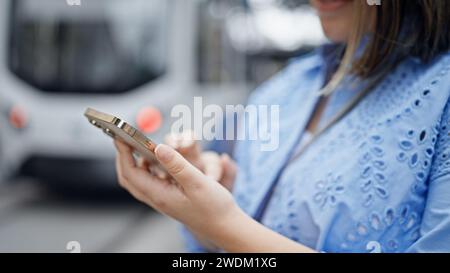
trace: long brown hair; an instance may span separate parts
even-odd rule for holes
[[[427,63],[439,54],[450,50],[450,0],[382,0],[380,5],[369,6],[367,0],[354,0],[354,11],[353,25],[347,45],[342,57],[340,66],[323,91],[324,94],[329,94],[339,85],[345,76],[351,74],[363,79],[372,78],[379,79],[393,69],[398,62],[409,56],[416,57]],[[356,51],[364,36],[368,36],[368,40],[361,56],[355,58]]]

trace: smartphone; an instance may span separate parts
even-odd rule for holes
[[[154,164],[158,162],[155,155],[155,148],[158,145],[148,138],[141,132],[123,120],[115,116],[98,111],[91,108],[87,108],[84,114],[92,125],[102,130],[107,135],[114,139],[118,139],[132,147],[136,155],[145,158],[148,162],[153,163],[152,171],[157,175],[161,177],[165,177],[167,173],[162,168],[159,164]]]

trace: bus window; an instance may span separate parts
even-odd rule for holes
[[[55,93],[99,93],[104,94],[123,93],[156,79],[163,75],[166,69],[167,59],[168,12],[170,0],[97,0],[83,1],[81,6],[75,7],[68,6],[64,0],[12,0],[12,8],[10,24],[9,69],[22,80],[41,91]]]

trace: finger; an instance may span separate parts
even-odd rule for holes
[[[136,168],[136,163],[134,158],[132,154],[132,151],[130,147],[118,141],[115,141],[118,152],[119,163],[121,168],[122,175],[127,179]]]
[[[221,157],[223,173],[223,176],[221,180],[221,184],[230,191],[232,190],[234,182],[235,181],[238,168],[236,164],[227,154],[223,154]]]
[[[156,209],[160,209],[162,201],[166,198],[171,199],[180,197],[180,192],[175,192],[169,181],[155,177],[148,172],[136,167],[124,166],[121,154],[119,152],[117,159],[117,167],[120,185],[125,189],[133,196],[140,201],[149,205]],[[128,175],[124,177],[123,173],[128,173]],[[131,168],[128,170],[124,170],[124,168]]]
[[[131,147],[120,140],[119,139],[115,139],[114,142],[114,144],[116,148],[119,152],[127,152],[132,150]]]
[[[185,190],[194,189],[198,189],[204,186],[209,179],[204,175],[177,152],[172,148],[167,145],[161,144],[156,147],[155,153],[157,158],[161,164],[167,171]]]
[[[130,193],[133,197],[142,202],[146,202],[146,200],[145,195],[135,188],[128,180],[123,177],[120,163],[119,154],[118,154],[116,158],[116,168],[117,176],[119,183],[120,186]]]
[[[194,133],[189,129],[181,134],[171,134],[167,135],[165,139],[165,143],[175,149],[189,161],[191,162],[199,160],[201,153],[201,148],[198,142],[196,141]]]
[[[170,146],[175,149],[178,149],[179,144],[179,140],[180,136],[179,134],[171,133],[169,134],[167,134],[164,139],[164,143]]]
[[[198,152],[197,151],[199,147],[198,143],[196,140],[194,132],[191,130],[187,130],[181,134],[179,141],[179,149],[190,153],[194,152]]]
[[[166,134],[165,140],[166,144],[176,149],[180,146],[187,146],[193,143],[195,140],[194,134],[192,130],[187,130],[182,133],[171,133],[167,135]]]
[[[146,188],[143,181],[147,179],[151,179],[152,177],[148,171],[138,167],[132,154],[131,147],[119,141],[115,141],[116,146],[118,151],[117,158],[117,168],[119,171],[121,177],[126,181],[126,185],[133,185],[133,187],[145,193]]]
[[[201,156],[201,147],[195,139],[194,134],[191,130],[186,131],[181,134],[168,134],[165,140],[166,144],[170,146],[180,153],[182,156],[197,168],[203,172],[204,168]]]
[[[138,200],[149,205],[158,210],[169,200],[178,200],[184,196],[184,193],[178,189],[177,185],[173,185],[168,179],[160,179],[150,174],[148,170],[143,170],[130,162],[130,159],[134,164],[134,159],[131,154],[131,149],[127,149],[118,143],[120,151],[118,152],[117,159],[117,171],[120,185],[128,191]]]
[[[155,161],[150,163],[147,159],[140,157],[137,164],[137,167],[145,171],[149,172],[160,179],[167,179],[170,177],[169,176],[165,170],[160,166],[159,162]]]
[[[145,171],[149,171],[151,165],[152,165],[149,161],[142,157],[141,156],[138,160],[137,167]]]
[[[133,151],[131,147],[124,143],[119,140],[115,140],[114,143],[118,152],[119,155],[124,164],[131,166],[136,166],[136,164],[135,160],[133,156]]]
[[[160,179],[164,180],[169,178],[169,176],[165,170],[158,164],[159,165],[155,165],[151,166],[151,170],[150,168],[152,174]]]
[[[117,154],[115,162],[116,167],[116,171],[117,177],[119,184],[122,188],[126,189],[127,183],[126,179],[123,177],[123,173],[122,168],[120,164],[120,158],[119,160],[120,155],[118,154]]]
[[[221,159],[216,153],[209,152],[205,152],[202,156],[202,160],[204,168],[203,169],[203,173],[204,171],[205,175],[211,178],[216,181],[220,181],[223,175],[223,171]]]

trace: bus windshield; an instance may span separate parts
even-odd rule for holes
[[[101,93],[106,94],[126,92],[160,77],[165,72],[167,63],[168,7],[170,0],[97,0],[81,1],[82,5],[78,6],[67,5],[66,1],[56,0],[12,0],[9,54],[9,68],[18,77],[39,90],[54,93]]]

